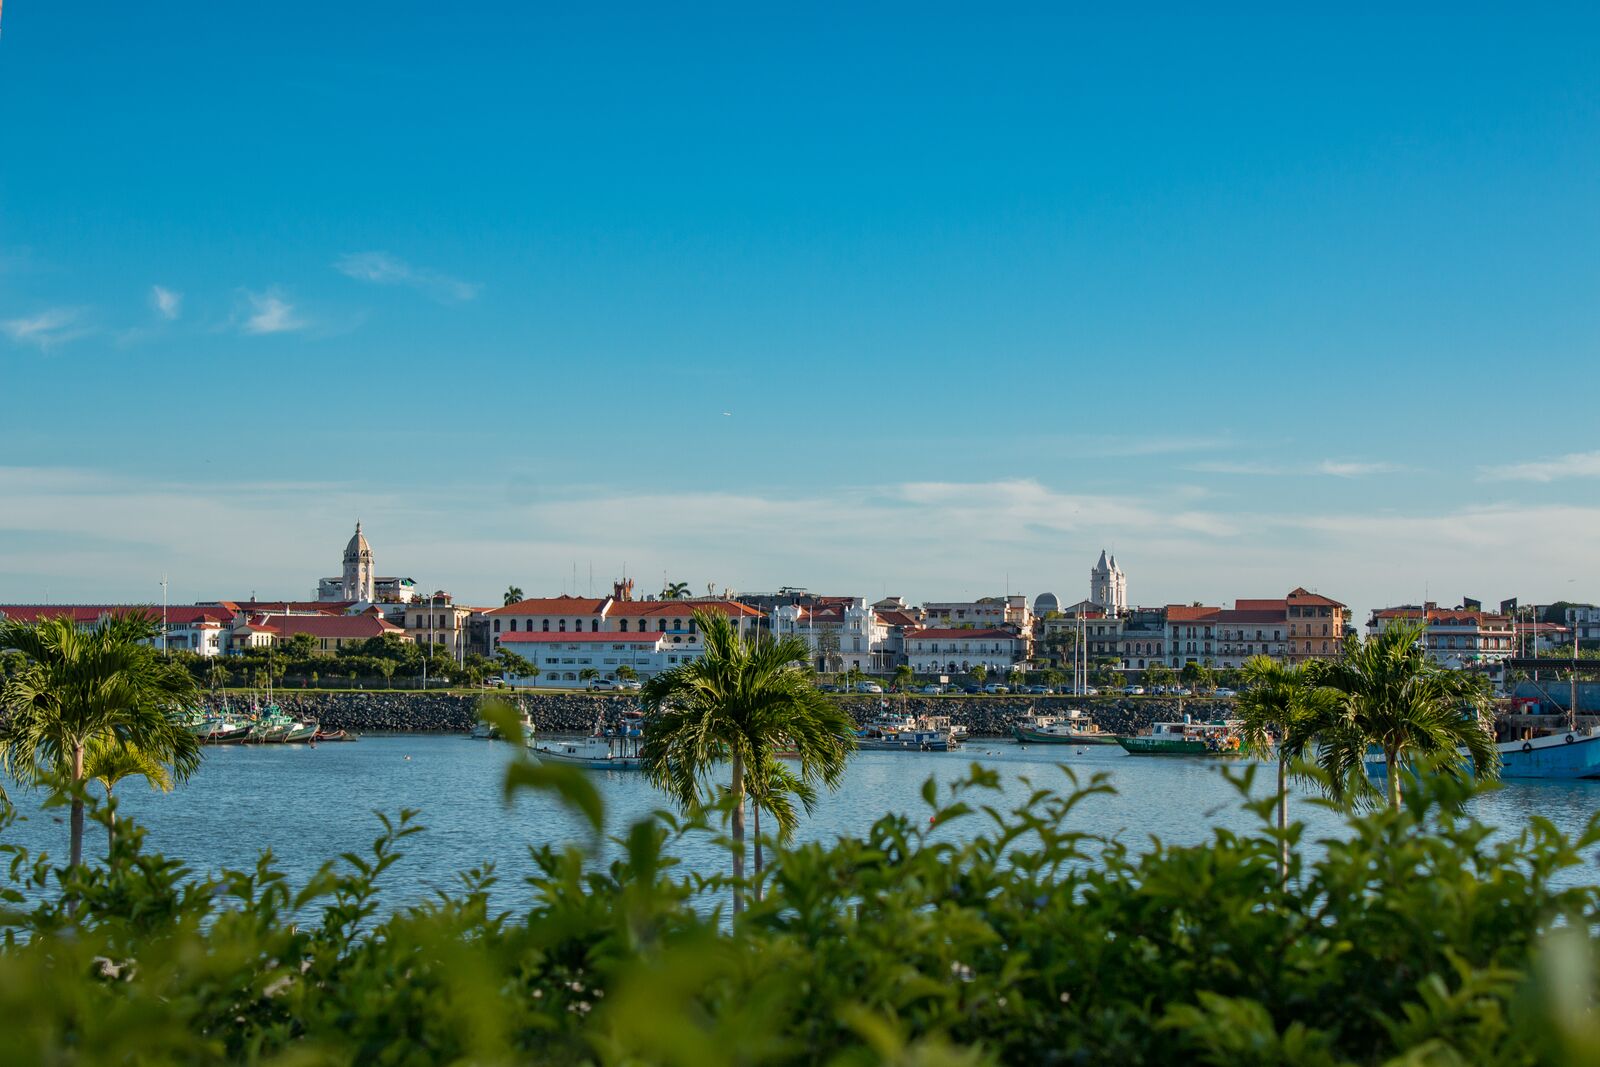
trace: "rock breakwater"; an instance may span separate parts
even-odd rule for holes
[[[859,726],[889,711],[949,716],[953,723],[965,726],[972,737],[1008,737],[1013,723],[1033,709],[1041,714],[1061,714],[1078,707],[1106,733],[1133,734],[1157,721],[1168,721],[1181,717],[1177,700],[1056,697],[900,697],[836,696]],[[325,729],[361,732],[469,732],[475,724],[482,695],[367,690],[366,692],[281,693],[275,701],[294,717],[318,721]],[[577,693],[517,693],[508,698],[527,709],[537,730],[544,733],[588,733],[602,711],[609,721],[638,704],[636,697]],[[1199,720],[1230,715],[1231,701],[1184,701],[1183,710]]]

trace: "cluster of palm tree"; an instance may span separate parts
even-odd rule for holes
[[[661,598],[665,600],[675,600],[687,598],[690,594],[690,587],[688,583],[679,581],[665,584],[661,593]]]
[[[817,786],[837,787],[854,744],[854,723],[840,707],[817,690],[808,667],[809,647],[799,637],[743,639],[725,615],[697,610],[693,617],[702,636],[704,655],[652,678],[641,690],[646,716],[641,754],[647,776],[688,812],[727,805],[732,839],[733,909],[738,915],[743,905],[746,800],[754,804],[757,886],[762,865],[760,815],[765,811],[776,824],[780,841],[790,838],[798,825],[800,808],[809,813],[817,800]],[[714,783],[713,776],[726,766],[727,786]]]
[[[1498,771],[1498,757],[1487,717],[1487,694],[1480,678],[1436,665],[1422,648],[1420,627],[1400,625],[1363,640],[1348,638],[1337,660],[1289,664],[1263,656],[1254,657],[1242,668],[1247,687],[1238,700],[1244,742],[1251,751],[1276,757],[1279,832],[1287,829],[1287,780],[1293,766],[1315,763],[1325,789],[1338,799],[1376,793],[1367,766],[1382,755],[1385,803],[1396,811],[1401,805],[1404,768],[1423,763],[1446,772],[1492,778]],[[1285,838],[1279,863],[1286,876],[1288,844]]]
[[[82,863],[87,785],[98,781],[109,796],[120,780],[141,776],[161,790],[187,778],[200,764],[198,741],[175,717],[196,702],[199,692],[188,669],[163,657],[152,644],[160,629],[152,614],[129,612],[106,617],[85,631],[64,615],[30,624],[11,622],[0,625],[0,648],[22,653],[26,666],[6,680],[0,694],[0,770],[23,784],[48,786],[70,802],[70,864]]]

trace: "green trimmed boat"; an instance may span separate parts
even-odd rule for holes
[[[1207,756],[1240,754],[1241,745],[1237,722],[1219,720],[1202,724],[1186,720],[1181,722],[1154,723],[1149,732],[1134,736],[1116,738],[1117,742],[1131,755]]]
[[[1073,708],[1064,716],[1039,715],[1031,711],[1013,724],[1013,735],[1019,743],[1094,745],[1109,745],[1118,743],[1118,737],[1104,732],[1079,709]]]

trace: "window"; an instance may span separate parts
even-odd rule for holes
[[[599,619],[591,619],[591,625],[590,632],[599,632]]]
[[[544,632],[549,632],[550,628],[550,623],[549,619],[544,619],[542,623],[542,628]]]
[[[667,628],[667,620],[664,618],[658,620],[658,632],[665,632]]]
[[[628,619],[621,619],[619,622],[619,632],[625,633],[628,632]]]
[[[495,619],[493,623],[493,630],[496,634],[500,633],[501,629],[500,619]]]
[[[510,621],[510,632],[517,632],[517,621],[514,617]]]

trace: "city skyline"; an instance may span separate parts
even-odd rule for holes
[[[1421,600],[1600,597],[1600,440],[1593,420],[1599,307],[1600,75],[1587,51],[1600,17],[1579,7],[1536,16],[1291,18],[1265,10],[1231,19],[1117,21],[1027,10],[983,21],[819,12],[780,20],[637,11],[618,22],[491,5],[442,17],[418,5],[277,6],[271,19],[189,2],[148,10],[92,3],[18,7],[0,39],[0,90],[14,100],[0,191],[0,601],[155,599],[164,573],[176,598],[305,595],[360,517],[385,569],[491,604],[507,583],[550,592],[620,575],[750,589],[782,585],[923,599],[1079,590],[1100,547],[1116,548],[1136,603],[1276,595],[1301,584],[1366,609]]]

